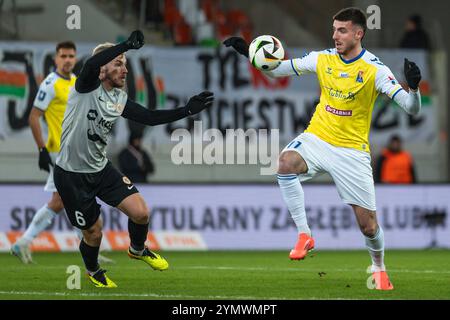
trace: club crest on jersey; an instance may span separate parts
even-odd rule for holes
[[[115,104],[115,108],[117,112],[118,111],[120,113],[122,113],[125,107],[125,106],[119,103],[117,104]]]
[[[124,176],[123,177],[123,182],[126,184],[130,185],[131,183],[131,182],[128,177]]]
[[[120,113],[122,113],[122,112],[124,108],[124,106],[123,105],[118,103],[119,104],[115,104],[111,102],[107,101],[106,104],[107,109],[114,111],[116,111]]]
[[[359,71],[356,79],[356,82],[363,83],[363,76],[364,72],[363,71]]]

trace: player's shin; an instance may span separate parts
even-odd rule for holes
[[[94,247],[87,244],[83,239],[80,243],[79,249],[81,253],[84,263],[89,274],[91,275],[95,274],[95,273],[100,267],[98,263],[99,246]]]
[[[304,199],[304,193],[301,185],[297,175],[295,174],[277,174],[277,178],[278,182],[284,201],[286,204],[295,223],[299,233],[305,233],[309,236],[311,236],[311,232],[307,222]]]
[[[384,234],[382,229],[379,225],[376,234],[371,237],[365,237],[365,242],[372,260],[372,272],[385,271],[384,258]]]
[[[27,243],[31,243],[31,241],[35,238],[51,224],[57,213],[52,210],[46,205],[39,209],[33,218],[31,223],[25,232],[22,237]]]
[[[149,224],[138,224],[129,219],[128,222],[128,228],[130,239],[130,252],[136,255],[142,255],[144,251],[145,247],[145,242],[147,238],[148,228]]]

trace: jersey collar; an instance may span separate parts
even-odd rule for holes
[[[56,75],[63,79],[67,80],[71,80],[71,77],[66,77],[60,74],[55,70],[56,71],[54,71]]]
[[[346,64],[349,64],[355,61],[356,61],[362,57],[366,51],[366,50],[367,49],[363,48],[359,55],[351,59],[347,60],[346,60],[339,54],[338,54],[341,60],[342,61]]]

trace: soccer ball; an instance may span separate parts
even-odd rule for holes
[[[281,62],[284,58],[285,54],[283,47],[281,43],[276,37],[269,35],[263,35],[257,37],[250,43],[249,50],[249,59],[253,66],[258,69],[264,71],[269,71],[274,69],[279,66]]]

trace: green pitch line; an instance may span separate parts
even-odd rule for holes
[[[111,279],[119,285],[117,289],[96,289],[89,283],[82,270],[81,281],[81,290],[68,290],[66,286],[67,276],[66,270],[69,265],[83,266],[81,258],[77,253],[46,253],[34,254],[35,265],[23,265],[17,258],[5,253],[0,255],[0,299],[197,299],[201,300],[210,299],[450,299],[450,250],[433,250],[429,251],[388,251],[385,257],[389,275],[395,287],[395,291],[383,292],[367,289],[366,281],[369,276],[365,271],[370,262],[367,251],[317,251],[313,257],[309,257],[302,261],[289,261],[287,251],[224,251],[202,252],[164,252],[170,264],[169,270],[164,272],[153,271],[142,262],[129,259],[124,252],[105,253],[116,261],[115,265],[103,265]]]

